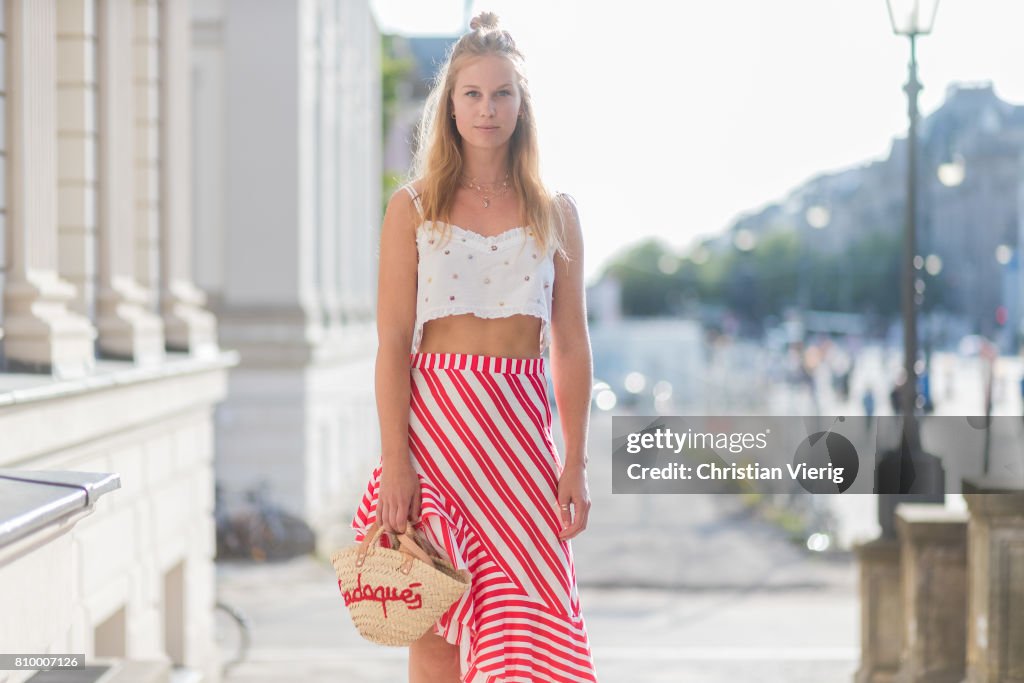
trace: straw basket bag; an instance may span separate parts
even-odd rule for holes
[[[396,646],[409,645],[429,630],[433,624],[470,586],[470,574],[465,570],[456,570],[448,560],[439,555],[427,539],[418,539],[419,532],[409,525],[403,534],[388,533],[390,547],[379,546],[377,539],[384,530],[378,520],[367,530],[363,541],[335,551],[330,558],[338,576],[338,585],[355,626],[363,637],[378,644]]]

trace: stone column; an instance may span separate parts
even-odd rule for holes
[[[96,52],[95,0],[60,0],[57,5],[58,191],[59,273],[76,287],[76,295],[69,306],[90,320],[94,317],[96,280],[95,261],[97,219],[96,212],[97,189]]]
[[[219,321],[222,345],[239,350],[249,365],[299,367],[316,359],[325,336],[317,280],[317,226],[314,214],[313,136],[307,134],[313,102],[307,72],[300,61],[305,46],[302,19],[309,3],[228,1],[225,6],[224,41],[226,133],[224,143],[226,163],[226,275]],[[267,35],[273,36],[274,50],[267,49]]]
[[[4,347],[8,369],[50,372],[61,377],[81,376],[91,371],[94,364],[93,342],[97,333],[87,319],[67,308],[76,295],[74,286],[58,277],[57,182],[56,9],[54,0],[6,0],[8,98],[7,102],[8,186],[7,226],[8,250],[4,293]]]
[[[900,572],[900,546],[897,540],[886,537],[880,537],[871,541],[855,546],[859,567],[859,582],[861,613],[861,662],[855,677],[855,683],[891,683],[899,668],[903,642]]]
[[[375,75],[380,73],[380,39],[369,3],[358,3],[355,7],[357,15],[354,25],[358,28],[355,38],[359,46],[356,72],[362,75],[359,84],[357,110],[362,116],[362,126],[373,133],[361,138],[360,175],[364,180],[360,187],[365,200],[359,202],[360,211],[355,225],[356,237],[354,247],[358,255],[355,261],[355,297],[351,303],[352,313],[349,320],[363,328],[373,330],[375,326],[376,312],[377,259],[376,253],[382,217],[381,211],[382,201],[381,192],[382,164],[378,141],[382,139],[380,78]]]
[[[339,221],[336,206],[343,187],[339,173],[341,158],[336,143],[339,129],[348,127],[340,125],[338,101],[336,94],[338,75],[334,51],[337,41],[338,26],[334,6],[330,3],[320,3],[304,14],[305,54],[303,70],[307,75],[310,98],[315,104],[307,134],[316,142],[311,147],[311,163],[315,169],[314,210],[318,240],[318,288],[325,326],[329,332],[336,332],[341,323],[339,297],[336,273],[340,265],[337,258],[337,245],[342,225]]]
[[[191,88],[190,84],[191,48],[189,33],[189,0],[170,0],[160,4],[162,87],[161,98],[161,228],[161,306],[168,348],[188,351],[197,355],[216,353],[216,318],[203,308],[206,301],[205,294],[193,284],[191,262],[192,235],[191,198]]]
[[[901,545],[901,583],[904,642],[899,672],[893,680],[897,683],[961,683],[965,669],[966,598],[967,572],[967,514],[959,510],[952,510],[931,504],[903,504],[896,507],[896,523]]]
[[[135,165],[135,104],[133,42],[134,7],[131,0],[98,0],[99,54],[99,129],[100,149],[99,238],[98,259],[100,279],[97,306],[100,352],[106,356],[131,359],[144,364],[159,362],[164,358],[163,322],[148,309],[148,294],[135,280]]]
[[[354,97],[359,77],[356,61],[356,42],[359,29],[355,21],[358,10],[357,3],[342,3],[338,16],[339,40],[334,44],[336,62],[339,76],[334,94],[342,119],[336,142],[341,192],[336,207],[339,230],[335,258],[337,265],[335,276],[335,285],[339,294],[338,300],[340,315],[346,329],[352,318],[352,302],[356,293],[355,264],[358,258],[355,216],[357,211],[358,189],[361,180],[358,173],[358,141],[365,129],[359,128],[358,113],[354,107]]]
[[[337,97],[344,120],[338,137],[342,194],[338,205],[340,232],[337,281],[340,297],[341,317],[345,324],[345,334],[356,340],[374,322],[379,245],[382,170],[378,142],[381,135],[380,124],[379,57],[379,39],[368,3],[342,3],[339,20],[340,38],[337,43],[338,70],[341,75]]]
[[[374,333],[376,268],[379,254],[378,237],[380,229],[381,181],[382,176],[379,147],[380,134],[379,37],[368,3],[340,3],[333,22],[335,34],[324,46],[325,63],[337,76],[325,86],[323,96],[334,100],[337,133],[331,143],[336,150],[335,163],[337,199],[333,206],[335,218],[332,265],[324,286],[325,291],[334,288],[334,305],[338,312],[329,318],[332,325],[342,322],[338,337],[346,349]]]
[[[964,479],[963,490],[970,515],[968,548],[969,570],[967,637],[967,683],[1018,683],[1024,680],[1024,487],[1010,487],[1006,483],[975,479]]]
[[[135,108],[134,116],[135,138],[134,156],[135,186],[134,218],[135,224],[135,274],[137,282],[145,291],[148,309],[156,313],[159,288],[159,231],[161,195],[160,160],[160,74],[159,14],[156,0],[132,0],[134,20],[132,64],[134,73],[133,84]]]
[[[357,313],[355,317],[359,324],[374,331],[376,322],[378,239],[382,220],[382,188],[383,166],[379,145],[370,142],[381,140],[383,136],[381,108],[381,79],[375,76],[381,72],[381,38],[369,3],[360,6],[362,16],[358,24],[369,28],[361,33],[366,47],[361,51],[364,57],[364,109],[367,127],[373,133],[365,138],[365,157],[364,164],[368,199],[364,205],[363,229],[359,231],[358,249],[364,256],[357,266],[358,296],[354,303]]]

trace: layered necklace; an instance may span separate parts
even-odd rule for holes
[[[509,175],[507,172],[504,178],[501,182],[485,183],[479,183],[474,179],[463,176],[462,181],[464,186],[474,190],[481,197],[484,208],[489,208],[492,199],[500,198],[504,196],[509,188]]]

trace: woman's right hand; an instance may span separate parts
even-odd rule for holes
[[[411,463],[408,458],[388,462],[382,465],[382,469],[377,504],[377,518],[386,532],[400,534],[406,532],[406,522],[410,520],[416,524],[419,520],[421,501],[421,493],[418,475]]]

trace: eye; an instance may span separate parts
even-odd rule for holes
[[[506,89],[507,90],[503,90],[499,91],[499,94],[506,95],[510,95],[512,94],[511,91]]]
[[[474,96],[479,94],[478,91],[472,90],[465,92],[465,95],[470,96]]]

